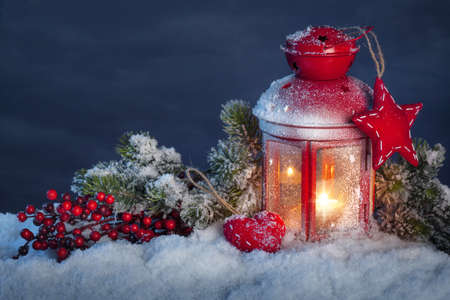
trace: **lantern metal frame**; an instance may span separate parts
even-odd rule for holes
[[[266,209],[269,195],[268,190],[269,186],[268,169],[269,159],[275,159],[272,157],[267,157],[268,149],[271,142],[292,146],[301,149],[301,167],[302,169],[301,186],[301,213],[302,229],[300,233],[305,240],[312,241],[320,240],[328,235],[319,233],[316,231],[316,188],[317,178],[316,170],[317,154],[320,149],[329,149],[355,145],[362,146],[361,156],[360,177],[360,181],[361,197],[359,205],[359,223],[362,229],[367,232],[369,228],[369,220],[374,208],[374,178],[375,174],[372,168],[371,161],[371,149],[370,140],[366,137],[362,136],[351,139],[335,140],[314,140],[285,138],[273,135],[263,131],[264,158],[263,171],[263,198],[262,208]],[[272,188],[279,189],[280,183],[274,183]],[[347,126],[341,130],[349,130]],[[280,195],[279,191],[274,193]],[[323,130],[327,128],[319,128]]]

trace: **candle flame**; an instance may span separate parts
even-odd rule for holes
[[[327,211],[331,211],[339,206],[339,201],[335,199],[330,199],[327,193],[321,193],[317,199],[316,202],[316,209],[324,212]]]

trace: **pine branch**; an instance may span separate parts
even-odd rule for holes
[[[130,141],[130,137],[134,135],[135,133],[131,131],[127,132],[120,137],[119,140],[118,144],[116,147],[116,151],[123,159],[132,161],[136,160],[135,156],[136,152],[136,149],[131,145]]]
[[[241,100],[231,100],[222,106],[222,110],[220,114],[220,118],[224,124],[223,130],[232,138],[238,138],[254,152],[259,152],[261,149],[261,132],[259,128],[259,121],[252,113],[251,107],[249,103]]]
[[[417,168],[412,166],[402,157],[399,162],[390,162],[381,167],[377,173],[376,180],[376,207],[375,216],[382,230],[397,235],[402,238],[414,240],[423,239],[428,240],[445,252],[450,253],[450,208],[448,203],[443,194],[442,188],[437,179],[439,169],[443,166],[445,149],[442,145],[437,144],[431,148],[425,140],[419,139],[414,141],[419,161]]]

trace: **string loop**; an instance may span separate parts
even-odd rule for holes
[[[378,40],[376,34],[371,30],[368,31],[358,26],[351,26],[353,27],[349,27],[341,28],[341,30],[358,30],[365,38],[367,42],[368,48],[375,65],[378,78],[380,78],[383,76],[385,69],[385,62],[382,50]],[[375,43],[376,47],[376,51],[377,53],[373,50],[372,42],[370,40],[369,36],[372,37],[372,38]]]
[[[193,168],[188,168],[185,172],[187,177],[191,184],[203,191],[212,195],[227,209],[232,213],[236,215],[237,215],[241,214],[234,208],[225,200],[220,196],[209,180],[204,173],[203,173],[197,169]],[[208,188],[206,188],[200,185],[192,179],[190,172],[193,172],[200,176],[204,181],[207,184]]]

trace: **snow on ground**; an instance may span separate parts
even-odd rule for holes
[[[126,242],[103,242],[85,251],[74,251],[70,258],[59,265],[48,253],[31,251],[29,255],[18,260],[9,259],[22,241],[17,238],[23,225],[17,222],[13,214],[0,214],[0,299],[428,299],[450,299],[450,256],[423,244],[403,242],[392,236],[374,232],[371,239],[362,236],[318,243],[305,243],[294,241],[285,242],[284,249],[276,254],[268,254],[260,251],[241,253],[224,241],[219,224],[195,233],[188,238],[177,236],[159,237],[144,245],[133,245]]]

